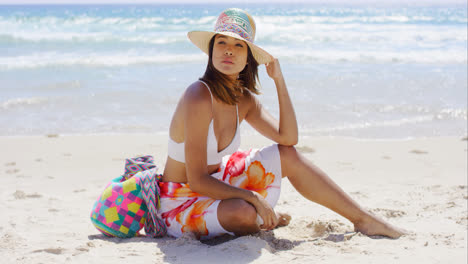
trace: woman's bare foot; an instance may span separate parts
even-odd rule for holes
[[[278,219],[278,223],[276,227],[282,227],[286,226],[290,223],[291,217],[289,214],[285,213],[276,213]]]
[[[407,234],[407,231],[396,227],[373,215],[370,215],[362,221],[354,224],[355,231],[360,232],[368,236],[380,235],[385,236],[396,239],[403,235]]]

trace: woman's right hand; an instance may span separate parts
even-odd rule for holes
[[[278,220],[276,214],[273,209],[267,201],[258,193],[254,191],[253,192],[254,196],[255,196],[252,202],[251,201],[252,204],[256,209],[258,216],[259,214],[263,221],[263,224],[259,226],[262,229],[270,230],[274,228],[278,225]]]

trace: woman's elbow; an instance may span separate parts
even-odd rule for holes
[[[194,192],[203,195],[207,195],[207,189],[209,185],[209,183],[205,182],[204,179],[198,178],[196,179],[188,180],[188,184],[190,189]]]
[[[188,184],[189,186],[192,191],[197,193],[202,194],[203,190],[203,184],[199,183],[201,182],[197,180],[192,180],[191,182],[189,179]]]
[[[293,140],[290,140],[290,141],[286,143],[286,146],[294,146],[298,144],[298,139],[297,138]]]
[[[278,143],[285,146],[295,146],[298,142],[298,137],[296,136],[294,137],[288,137],[284,139],[279,142]]]

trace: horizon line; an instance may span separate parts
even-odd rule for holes
[[[233,4],[243,5],[252,4],[267,4],[271,3],[278,4],[313,4],[336,5],[344,5],[348,6],[359,5],[366,5],[385,6],[394,5],[417,6],[432,6],[463,5],[467,8],[467,2],[464,0],[427,0],[423,1],[413,0],[414,1],[402,0],[383,1],[375,0],[359,0],[350,2],[345,0],[314,0],[310,1],[304,0],[239,0],[229,0],[221,2],[214,0],[201,0],[197,1],[191,0],[139,0],[135,1],[125,0],[99,0],[95,1],[89,0],[80,1],[74,0],[63,1],[51,0],[38,1],[26,0],[21,1],[5,0],[0,0],[0,5],[121,5],[160,4],[168,4],[172,5],[177,4],[210,4],[214,5]]]

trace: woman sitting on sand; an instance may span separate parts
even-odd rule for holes
[[[204,239],[226,234],[243,235],[255,233],[262,229],[268,230],[289,224],[290,215],[275,213],[273,208],[279,198],[282,178],[286,177],[303,197],[327,207],[348,219],[354,224],[355,230],[368,235],[381,235],[396,238],[402,235],[401,231],[366,211],[341,190],[328,176],[298,153],[294,147],[298,141],[298,129],[294,110],[278,60],[254,44],[255,26],[253,18],[245,11],[238,9],[228,9],[220,14],[213,32],[193,31],[188,33],[189,39],[210,57],[203,77],[189,86],[179,101],[170,126],[168,155],[162,180],[159,184],[161,192],[161,207],[158,214],[166,223],[169,235],[178,237],[187,232],[193,233],[197,238]],[[269,114],[255,96],[257,94],[258,68],[259,64],[266,64],[266,71],[276,86],[279,104],[279,121]],[[278,143],[261,149],[238,151],[240,144],[240,123],[245,120],[262,135]]]

